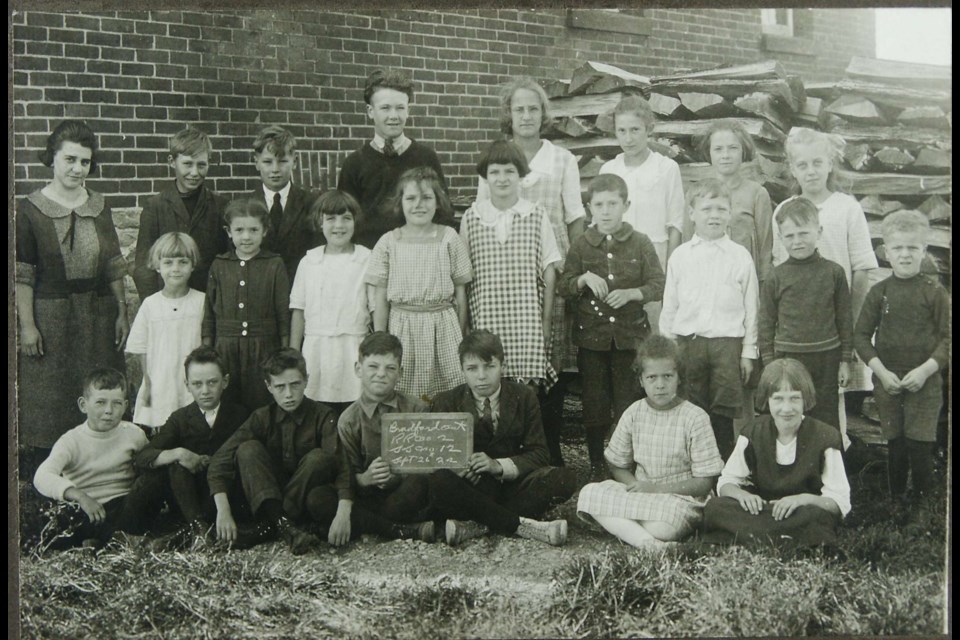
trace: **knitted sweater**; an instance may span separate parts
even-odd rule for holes
[[[346,158],[339,176],[338,189],[349,193],[357,199],[365,216],[364,224],[354,238],[354,242],[372,249],[382,235],[404,223],[403,216],[387,209],[399,177],[406,170],[427,165],[436,171],[442,182],[446,185],[440,163],[436,153],[431,148],[412,140],[410,146],[400,155],[389,157],[373,148],[369,142]],[[434,221],[447,224],[451,221],[444,219],[439,212]]]
[[[49,456],[38,468],[34,477],[34,485],[41,494],[53,499],[63,500],[66,489],[75,487],[102,503],[127,494],[132,487],[135,476],[133,460],[137,452],[147,444],[147,438],[140,428],[129,422],[122,422],[115,428],[106,432],[93,431],[86,422],[68,431],[56,441]]]

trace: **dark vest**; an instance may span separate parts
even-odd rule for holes
[[[758,418],[741,433],[750,441],[744,455],[758,495],[765,500],[772,500],[801,493],[821,494],[824,453],[827,448],[842,449],[839,431],[833,427],[810,417],[804,417],[797,434],[796,457],[792,465],[779,465],[776,460],[776,446],[777,430],[771,416],[767,415]]]

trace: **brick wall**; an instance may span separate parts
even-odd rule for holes
[[[797,27],[815,42],[818,55],[775,54],[761,49],[759,9],[697,10],[651,9],[644,12],[654,27],[647,37],[567,27],[564,10],[525,11],[511,10],[456,12],[390,11],[362,14],[298,11],[48,13],[28,12],[13,15],[14,178],[17,196],[31,192],[50,178],[50,171],[37,162],[35,153],[52,127],[63,118],[85,118],[99,134],[103,150],[101,172],[89,182],[115,207],[136,207],[170,175],[165,161],[167,136],[191,122],[212,135],[216,151],[210,177],[216,190],[236,194],[256,185],[249,149],[255,131],[261,124],[280,123],[299,137],[301,149],[349,152],[371,133],[360,96],[364,79],[375,65],[398,66],[409,70],[418,88],[410,124],[411,135],[435,147],[450,178],[453,195],[469,196],[476,182],[472,168],[481,145],[496,134],[496,86],[514,73],[565,79],[586,60],[605,61],[638,73],[657,74],[685,68],[754,61],[774,57],[809,80],[838,78],[852,55],[874,55],[873,13],[869,10],[798,10]]]

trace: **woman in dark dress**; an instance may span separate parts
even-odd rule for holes
[[[19,202],[16,214],[16,252],[15,281],[18,324],[18,419],[20,444],[26,446],[26,458],[43,458],[61,434],[85,420],[77,405],[83,375],[94,367],[108,366],[124,371],[123,348],[130,328],[125,312],[123,277],[127,271],[112,218],[102,195],[84,188],[85,178],[96,169],[97,140],[92,130],[82,121],[64,121],[52,132],[39,156],[42,163],[53,170],[53,181]]]

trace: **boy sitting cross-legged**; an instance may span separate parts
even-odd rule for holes
[[[514,534],[558,546],[565,543],[567,528],[566,520],[537,521],[549,508],[568,499],[576,489],[576,476],[569,468],[548,467],[549,457],[536,393],[527,385],[501,378],[504,356],[502,343],[496,335],[486,330],[474,330],[464,338],[459,349],[460,360],[467,382],[437,396],[432,405],[433,412],[468,412],[474,415],[474,446],[467,471],[458,474],[450,470],[436,471],[429,476],[431,507],[442,517],[446,518],[446,542],[453,545],[491,531],[504,534]]]
[[[361,397],[349,406],[339,418],[338,431],[350,473],[355,480],[355,501],[345,501],[331,485],[313,488],[306,499],[311,518],[317,523],[329,527],[328,542],[339,546],[362,533],[373,533],[389,539],[412,538],[430,542],[435,538],[433,521],[418,522],[425,519],[427,504],[427,478],[421,475],[396,475],[391,473],[388,465],[381,457],[381,416],[385,413],[425,412],[427,408],[423,402],[396,391],[395,387],[401,375],[402,347],[400,339],[382,330],[366,336],[359,346],[359,358],[355,365],[355,371],[361,382]]]
[[[103,547],[116,530],[137,534],[144,533],[160,505],[160,484],[150,477],[135,478],[134,455],[148,443],[144,432],[134,424],[121,420],[127,404],[126,396],[127,382],[123,374],[111,368],[97,368],[84,378],[83,395],[78,399],[79,409],[88,417],[84,423],[68,431],[56,441],[48,458],[39,466],[34,477],[34,487],[47,498],[78,504],[80,508],[67,516],[62,536],[54,546],[63,547],[79,545]]]
[[[208,481],[216,506],[216,528],[219,539],[245,547],[280,536],[295,554],[301,554],[318,541],[315,536],[294,525],[305,515],[307,494],[313,487],[334,482],[341,499],[352,497],[347,467],[339,461],[342,454],[337,436],[334,413],[329,407],[304,396],[307,378],[305,361],[297,350],[282,348],[270,355],[262,365],[263,377],[274,402],[256,410],[210,459]],[[245,497],[259,523],[253,531],[239,535],[226,492],[238,473]]]
[[[153,469],[165,467],[164,472],[174,501],[186,523],[175,532],[156,541],[156,548],[181,548],[187,546],[198,537],[203,537],[217,514],[207,481],[206,469],[211,457],[248,417],[249,413],[243,405],[220,401],[221,397],[229,382],[229,375],[224,372],[224,364],[217,351],[211,347],[199,347],[190,353],[184,363],[185,383],[195,402],[174,412],[160,429],[159,434],[140,451],[135,460],[137,466],[142,469]]]

